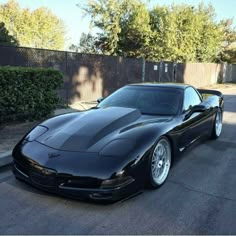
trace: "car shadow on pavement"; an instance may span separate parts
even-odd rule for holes
[[[174,162],[173,160],[171,169],[175,167],[179,162],[180,161],[188,157],[191,153],[191,152],[197,148],[198,148],[208,140],[208,138],[207,137],[203,137],[197,140],[189,146],[183,151],[179,153],[178,152],[174,158]]]
[[[232,112],[236,113],[236,105],[235,103],[236,99],[236,95],[232,94],[223,94],[224,100],[224,111],[227,112]]]

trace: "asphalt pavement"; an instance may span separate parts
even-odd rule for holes
[[[0,209],[1,213],[0,228],[0,234],[236,234],[236,171],[236,89],[225,89],[225,107],[223,133],[217,141],[206,141],[195,145],[182,155],[173,167],[166,183],[157,190],[146,190],[141,194],[128,200],[111,205],[102,205],[72,200],[44,193],[15,179],[9,167],[0,168]]]

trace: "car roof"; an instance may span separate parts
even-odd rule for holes
[[[133,84],[129,84],[125,86],[136,86],[151,87],[160,87],[169,88],[184,89],[190,86],[191,85],[180,83],[137,83]]]

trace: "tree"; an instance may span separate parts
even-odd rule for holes
[[[32,27],[33,43],[32,47],[39,47],[53,49],[59,49],[63,48],[64,44],[64,37],[65,31],[63,22],[57,17],[49,10],[46,8],[42,7],[42,8],[37,9],[31,13],[32,21],[33,22]]]
[[[8,31],[5,27],[5,24],[2,22],[0,22],[0,45],[9,46],[17,46],[18,44],[17,40],[12,36],[8,34],[10,33]]]
[[[64,47],[64,43],[65,27],[63,22],[48,9],[43,7],[35,10],[31,12],[29,9],[22,9],[17,2],[13,0],[9,0],[6,4],[0,4],[0,21],[4,22],[6,28],[12,36],[18,40],[20,46],[24,46],[40,48],[57,49],[61,49]]]
[[[125,50],[129,47],[126,46],[135,40],[133,39],[140,40],[134,35],[137,34],[140,36],[144,34],[141,32],[142,28],[141,24],[142,22],[148,25],[148,21],[143,20],[142,13],[143,9],[145,12],[143,17],[149,18],[148,13],[143,3],[139,0],[97,0],[89,1],[88,6],[82,7],[85,12],[90,15],[92,20],[91,23],[92,27],[96,27],[100,29],[99,33],[97,33],[97,44],[99,48],[104,54],[111,55],[117,55],[130,54]],[[130,53],[132,56],[136,55],[131,49]],[[140,47],[138,42],[135,48]],[[126,39],[128,43],[124,43],[124,39]],[[128,30],[132,30],[133,34],[128,32],[131,32]],[[142,36],[140,39],[142,42]]]
[[[230,24],[225,24],[225,21],[221,22],[216,22],[214,8],[210,4],[206,6],[204,4],[200,4],[196,7],[184,4],[167,6],[162,6],[156,5],[153,9],[149,10],[146,4],[140,0],[92,0],[83,8],[91,17],[91,26],[99,29],[99,33],[97,33],[97,46],[101,49],[102,53],[109,55],[123,55],[131,57],[143,57],[147,59],[156,61],[163,60],[185,62],[212,62],[226,59],[227,55],[232,55],[227,53],[231,46],[235,39],[235,31]]]
[[[222,44],[222,49],[220,53],[219,60],[221,61],[225,61],[229,63],[236,63],[236,32],[234,27],[233,26],[233,19],[226,19],[228,20],[223,20],[220,22],[222,26],[224,35],[224,41]]]
[[[89,1],[88,5],[84,7],[82,8],[84,9],[86,13],[90,15],[92,20],[91,22],[91,26],[94,27],[98,27],[101,31],[103,33],[98,33],[98,38],[101,43],[100,48],[104,54],[112,55],[117,53],[115,53],[115,52],[119,38],[118,34],[119,34],[121,29],[119,23],[121,16],[122,12],[123,13],[122,9],[122,5],[124,2],[124,0],[119,1],[109,0],[98,0],[100,1],[93,0],[95,1]]]
[[[101,54],[101,50],[99,48],[99,42],[98,42],[96,37],[95,37],[90,34],[88,34],[82,33],[79,44],[78,46],[74,44],[73,44],[68,48],[71,50],[76,52],[92,54]]]
[[[187,5],[173,5],[169,7],[162,7],[156,6],[151,12],[151,18],[152,30],[158,41],[159,48],[152,48],[153,54],[151,58],[161,60],[166,60],[186,62],[186,61],[193,62],[205,62],[214,61],[217,56],[217,54],[220,50],[221,43],[223,39],[221,26],[214,22],[214,10],[211,5],[205,7],[201,3],[197,8]]]
[[[149,52],[150,38],[151,31],[150,22],[150,16],[146,6],[138,1],[129,1],[129,10],[125,12],[120,21],[121,29],[119,35],[119,39],[116,51],[118,55],[125,55],[129,57],[147,57]]]

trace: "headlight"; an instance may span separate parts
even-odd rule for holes
[[[34,128],[25,138],[25,140],[29,141],[29,142],[33,141],[39,137],[43,134],[48,130],[46,127],[42,126],[38,126]]]
[[[104,156],[123,156],[129,154],[129,153],[135,146],[135,141],[128,139],[118,139],[114,140],[109,143],[100,151],[99,155]]]
[[[105,189],[114,188],[122,187],[129,184],[133,182],[135,180],[130,176],[123,176],[119,177],[121,176],[117,177],[112,179],[104,180],[101,185],[101,188]]]

